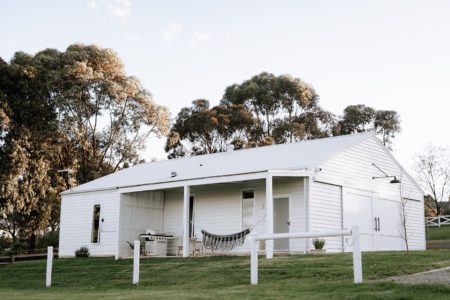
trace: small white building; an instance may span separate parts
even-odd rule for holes
[[[62,194],[59,255],[63,257],[74,256],[74,251],[81,246],[87,246],[93,256],[113,256],[117,258],[131,256],[132,252],[126,241],[136,240],[147,229],[174,235],[176,239],[169,244],[169,254],[175,254],[177,242],[189,246],[189,238],[201,238],[201,229],[217,234],[230,234],[249,228],[258,233],[315,231],[349,229],[353,225],[360,225],[362,251],[397,250],[405,249],[400,222],[400,188],[407,203],[407,228],[410,250],[425,250],[424,205],[423,192],[372,132],[264,147],[140,164],[71,189]],[[295,239],[260,245],[262,252],[276,252],[304,253],[313,248],[310,240]],[[325,249],[329,252],[346,251],[352,243],[344,237],[326,238]],[[237,249],[233,252],[249,253],[249,241]],[[393,177],[374,179],[385,175],[394,176],[402,183],[396,183]],[[183,256],[189,255],[188,247],[184,248]]]

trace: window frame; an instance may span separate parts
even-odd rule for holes
[[[102,213],[101,208],[101,204],[94,204],[93,206],[92,213],[91,232],[90,243],[94,245],[96,245],[100,244],[101,240],[100,238],[101,226],[101,215]],[[96,208],[98,207],[99,212],[98,213],[98,225],[97,232],[96,241],[94,241],[94,233],[96,217],[95,216]]]
[[[244,218],[243,212],[244,214],[244,200],[248,200],[252,200],[253,208],[252,214],[253,212],[252,220],[252,224],[249,225],[251,225],[250,228],[254,226],[255,226],[256,214],[256,197],[255,188],[246,188],[240,190],[240,208],[241,212],[240,217],[240,226],[241,230],[244,230],[248,228],[242,228],[244,227],[243,216]],[[253,193],[253,198],[246,198],[244,199],[244,192],[248,192],[246,191],[252,191]]]

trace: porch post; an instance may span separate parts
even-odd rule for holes
[[[188,257],[190,252],[189,245],[189,226],[190,226],[189,222],[189,218],[190,190],[190,186],[184,186],[184,190],[183,199],[184,203],[183,208],[183,257]]]
[[[274,225],[273,224],[273,202],[272,175],[269,173],[266,178],[266,233],[268,234],[272,234],[273,232]],[[266,240],[266,258],[268,259],[272,259],[273,257],[273,240]]]

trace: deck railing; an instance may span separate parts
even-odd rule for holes
[[[450,225],[450,215],[440,215],[442,216],[432,217],[425,217],[426,225],[427,226],[435,226],[440,227],[443,225]]]

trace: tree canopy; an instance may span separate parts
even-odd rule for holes
[[[109,49],[79,44],[69,46],[63,53],[51,48],[32,55],[17,51],[9,63],[0,59],[0,229],[7,231],[14,237],[33,237],[35,232],[59,224],[59,193],[71,186],[89,181],[112,172],[124,166],[138,162],[147,137],[153,134],[157,136],[166,135],[169,128],[169,114],[167,108],[156,104],[137,78],[126,75],[123,65],[116,53]],[[61,170],[72,173],[65,175]]]
[[[237,149],[283,143],[287,143],[310,139],[368,131],[372,131],[379,135],[385,145],[390,148],[395,135],[400,131],[400,117],[395,111],[379,110],[363,105],[348,105],[340,118],[322,108],[319,104],[319,96],[311,85],[298,78],[287,75],[276,76],[270,73],[263,72],[239,84],[233,84],[227,87],[218,106],[210,108],[209,101],[202,99],[193,101],[192,106],[183,108],[177,116],[171,129],[165,148],[169,158],[225,151],[227,144],[233,144]]]
[[[336,129],[336,134],[348,134],[372,131],[380,137],[384,145],[390,149],[392,148],[392,142],[395,137],[395,135],[401,131],[400,121],[400,117],[397,112],[390,110],[377,110],[371,107],[359,104],[360,105],[350,105],[345,108],[343,114],[338,122],[338,125]]]

